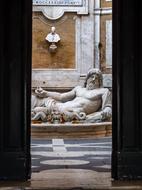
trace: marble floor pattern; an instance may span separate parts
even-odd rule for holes
[[[52,140],[46,139],[41,140],[43,139],[32,140],[31,146],[32,162],[32,172],[34,173],[36,172],[58,170],[68,169],[70,170],[74,169],[79,171],[80,170],[102,172],[110,172],[111,170],[111,145],[112,147],[111,137],[104,137],[106,138],[90,139],[50,139]]]
[[[142,189],[142,185],[141,181],[135,181],[131,180],[127,181],[115,181],[111,179],[110,165],[111,161],[111,137],[95,139],[71,139],[33,140],[31,146],[32,152],[32,174],[31,179],[27,182],[17,182],[13,184],[12,182],[7,183],[7,181],[0,185],[0,189],[5,190],[53,190],[96,190],[94,189],[103,190],[107,190],[138,189]]]

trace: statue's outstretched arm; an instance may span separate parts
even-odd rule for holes
[[[68,92],[64,93],[55,92],[43,90],[42,88],[38,88],[40,89],[36,89],[35,92],[36,96],[40,97],[41,98],[45,98],[50,97],[58,101],[64,102],[74,99],[76,95],[76,93],[75,89],[72,90]]]

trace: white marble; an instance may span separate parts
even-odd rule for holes
[[[76,151],[64,152],[53,152],[39,151],[41,152],[37,151],[32,151],[32,155],[38,155],[50,157],[66,157],[64,158],[71,157],[80,157],[86,155],[95,155],[93,156],[97,155],[95,156],[100,155],[110,155],[111,153],[111,151],[103,151],[99,150],[101,151],[82,151],[84,152],[80,151]]]
[[[96,0],[95,3],[94,8],[95,6],[94,10],[95,18],[94,16],[95,23],[94,42],[95,53],[95,57],[94,62],[95,60],[95,66],[96,68],[100,68],[100,52],[99,48],[100,38],[100,15],[95,13],[97,12],[96,11],[100,9],[100,0]]]
[[[75,35],[76,33],[75,40],[75,68],[73,69],[33,69],[32,76],[32,87],[36,87],[39,86],[47,88],[60,89],[72,88],[76,86],[77,85],[82,85],[84,82],[85,77],[88,70],[94,67],[94,61],[95,57],[94,52],[94,34],[95,30],[94,25],[95,24],[94,17],[94,0],[89,0],[88,7],[89,14],[79,16],[77,15],[74,17],[75,21]],[[54,11],[51,6],[49,11],[53,13]],[[33,11],[35,11],[34,8]]]
[[[100,157],[96,156],[98,157],[92,157],[88,159],[95,160],[99,160],[108,159],[108,157],[102,156],[104,157]]]
[[[33,158],[32,156],[32,160],[38,160],[38,158]]]
[[[88,162],[90,161],[78,160],[70,160],[66,159],[68,160],[62,159],[64,160],[58,160],[60,159],[55,160],[51,159],[53,160],[48,160],[40,162],[41,164],[56,165],[82,165],[90,163]]]
[[[81,43],[77,44],[77,50],[80,55],[81,60],[80,58],[78,61],[78,65],[80,65],[80,75],[86,75],[87,71],[94,67],[94,18],[93,14],[90,14],[90,16],[83,16],[81,17],[83,18],[79,19],[80,25],[79,24],[80,28],[79,27],[80,32],[76,31],[78,36],[78,40],[80,37],[80,42]]]
[[[64,146],[64,140],[62,139],[52,139],[52,142],[53,146]]]
[[[106,20],[106,68],[112,68],[112,20]]]
[[[98,8],[94,9],[94,14],[97,15],[105,15],[112,14],[112,8],[110,7],[105,7],[103,8]]]
[[[82,6],[83,2],[83,0],[51,0],[53,1],[49,0],[33,0],[33,5],[40,5],[55,6]]]
[[[32,168],[39,168],[39,166],[32,166]]]
[[[90,122],[91,123],[96,123],[106,121],[110,121],[112,115],[111,104],[111,95],[110,91],[106,88],[102,88],[102,77],[103,79],[102,73],[99,69],[95,68],[96,69],[91,69],[87,74],[86,80],[85,87],[77,86],[70,91],[65,93],[63,93],[47,91],[41,88],[37,88],[31,98],[31,109],[32,121],[36,121],[39,120],[43,122],[45,122],[49,121],[52,123],[62,123],[63,119],[66,122],[70,122],[74,120],[75,119],[84,123]]]
[[[52,144],[54,153],[55,152],[67,152],[67,150],[64,144],[64,140],[62,139],[52,139]]]
[[[86,74],[89,69],[95,67],[100,69],[100,53],[99,49],[100,37],[100,15],[108,15],[112,14],[112,8],[110,7],[100,8],[100,0],[91,0],[87,1],[83,0],[83,6],[86,6],[87,14],[80,15],[79,11],[74,18],[75,20],[75,34],[76,32],[75,41],[75,69],[33,69],[32,76],[32,87],[36,87],[39,86],[50,89],[56,89],[60,90],[65,89],[70,89],[78,85],[83,85]],[[45,6],[35,6],[33,7],[33,11],[42,11],[45,15],[47,14],[44,7],[48,10],[48,14],[57,19],[58,15],[64,13],[59,9],[64,7]],[[109,23],[107,28],[107,36],[106,34],[107,42],[107,51],[106,55],[107,61],[107,67],[110,68],[112,67],[111,53],[110,48],[111,50],[111,24]],[[104,82],[104,87],[112,87],[110,76],[106,77],[105,75]],[[64,8],[64,11],[68,11],[70,12],[75,11],[80,7],[76,6],[70,8],[74,10],[69,10],[70,6],[68,6]],[[52,17],[48,19],[53,19]]]
[[[72,6],[71,7],[70,3],[65,5],[63,3],[61,4],[57,3],[55,6],[55,3],[48,5],[50,4],[43,3],[43,1],[38,3],[34,3],[33,7],[33,11],[42,12],[46,18],[47,17],[49,19],[54,20],[58,19],[63,16],[65,12],[77,12],[77,14],[88,14],[88,0],[82,0],[81,4],[79,5],[80,4],[75,4]]]
[[[52,126],[52,128],[56,128],[56,127],[60,128],[64,127],[69,129],[70,127],[70,129],[74,128],[74,129],[78,127],[85,127],[83,128],[87,127],[91,127],[89,128],[93,127],[95,131],[97,128],[99,131],[100,127],[104,127],[104,130],[106,126],[112,126],[112,122],[106,122],[94,123],[96,124],[92,123],[76,123],[76,125],[74,125],[74,124],[70,122],[61,124],[50,124],[47,122],[44,123],[39,124],[37,123],[31,125],[34,127],[44,127],[44,129],[50,129]]]
[[[95,66],[96,68],[100,68],[100,52],[99,48],[100,38],[100,19],[101,15],[111,15],[112,13],[112,8],[110,7],[103,7],[105,8],[100,7],[100,0],[95,0],[94,12],[95,18],[94,16],[95,20],[95,34],[94,32],[95,38],[94,42],[95,50]],[[111,24],[109,24],[109,27],[107,24],[106,29],[106,36],[107,52],[106,54],[107,58],[106,56],[107,62],[106,60],[107,64],[107,69],[109,65],[109,68],[113,67],[112,66],[112,60],[111,55],[112,57],[111,53],[113,52],[110,51],[111,49],[112,34],[111,29],[112,31]]]
[[[111,166],[109,165],[104,165],[102,166],[94,166],[92,167],[98,168],[111,169]]]
[[[34,69],[32,72],[32,87],[36,87],[40,86],[46,88],[60,89],[73,88],[79,81],[80,77],[79,70],[75,69]]]
[[[103,74],[103,86],[108,88],[112,88],[112,74]],[[112,58],[111,57],[111,59],[112,59]]]
[[[58,35],[55,31],[56,29],[53,25],[51,28],[51,32],[47,34],[46,38],[45,38],[47,41],[51,43],[55,42],[56,43],[60,41],[60,37],[59,34]]]
[[[92,146],[87,145],[89,146],[79,145],[79,147],[90,148],[90,147],[95,148],[100,148],[100,150],[105,148],[106,149],[110,149],[112,147],[110,146],[102,146],[92,145],[94,146],[90,145]],[[67,145],[66,147],[68,147]],[[71,147],[72,147],[72,146],[71,145]]]
[[[31,144],[32,148],[44,147],[47,148],[45,147],[49,148],[47,147],[52,147],[52,144],[36,144],[32,143],[32,146]]]

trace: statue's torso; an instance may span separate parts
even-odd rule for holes
[[[101,108],[102,102],[102,96],[105,90],[104,88],[100,89],[88,90],[86,88],[78,87],[74,90],[76,90],[76,97],[72,100],[64,103],[60,103],[58,104],[60,109],[62,110],[66,110],[75,111],[82,112],[80,111],[87,113],[85,114],[89,114],[97,111]]]

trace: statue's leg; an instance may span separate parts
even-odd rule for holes
[[[49,112],[47,107],[35,107],[32,111],[36,113],[40,112],[44,112],[46,114],[50,113]]]
[[[31,109],[34,109],[37,105],[37,97],[34,95],[32,95],[31,98]]]
[[[96,123],[104,121],[102,119],[102,112],[101,111],[99,112],[95,112],[86,116],[86,122],[92,123]]]
[[[37,107],[45,107],[45,98],[40,98],[34,95],[32,95],[31,98],[31,109],[33,109]]]
[[[44,122],[47,121],[47,118],[45,113],[43,112],[39,112],[37,113],[36,113],[34,117],[33,116],[32,121],[34,121],[37,120],[35,121],[40,120]]]

